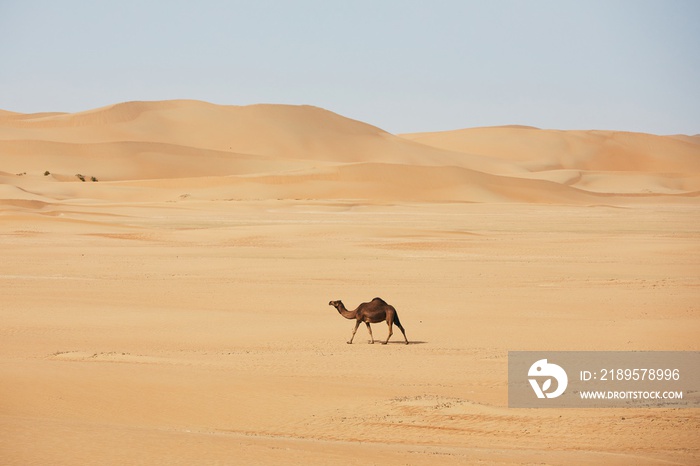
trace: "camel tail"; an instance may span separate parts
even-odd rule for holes
[[[398,315],[398,312],[394,312],[394,317],[393,322],[401,331],[404,337],[406,345],[410,343],[409,342],[406,335],[405,330],[400,322]]]
[[[399,327],[401,329],[403,329],[402,323],[401,325],[398,315],[398,312],[395,312],[394,315],[393,323]]]

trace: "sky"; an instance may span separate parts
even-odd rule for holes
[[[668,134],[698,134],[700,129],[700,4],[697,0],[489,0],[289,0],[169,1],[145,0],[0,0],[0,109],[26,113],[49,111],[76,112],[131,100],[193,99],[228,105],[267,103],[315,105],[394,133],[449,130],[471,127],[517,124],[553,129],[600,129]]]

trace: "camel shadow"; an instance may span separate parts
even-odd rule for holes
[[[419,345],[426,344],[429,342],[417,340],[410,340],[409,342],[409,346],[412,345]],[[386,344],[391,345],[406,345],[405,341],[402,341],[398,340],[396,341],[390,341]]]

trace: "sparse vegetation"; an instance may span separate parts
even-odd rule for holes
[[[76,174],[75,176],[83,182],[87,181],[85,180],[85,176],[81,174]]]
[[[46,170],[44,173],[44,176],[49,176],[51,174],[50,171]]]
[[[96,182],[99,180],[94,176],[92,176],[91,179],[92,182]]]

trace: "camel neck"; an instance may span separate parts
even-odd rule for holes
[[[350,311],[346,309],[344,305],[341,304],[337,309],[340,314],[344,317],[348,319],[354,319],[356,316],[356,311]]]

